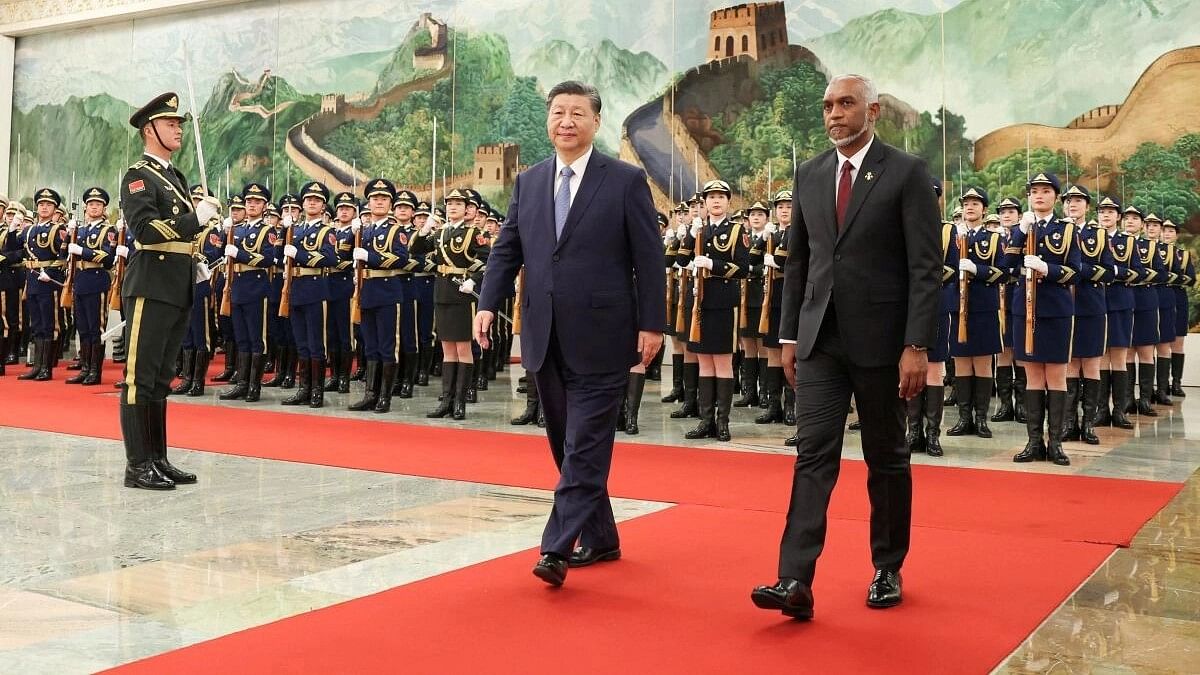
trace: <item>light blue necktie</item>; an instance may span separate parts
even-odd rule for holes
[[[565,166],[559,171],[562,178],[559,188],[555,196],[555,221],[556,239],[561,238],[571,204],[570,193],[570,180],[574,173],[570,166]]]

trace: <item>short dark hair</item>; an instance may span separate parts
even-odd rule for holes
[[[602,101],[599,92],[595,87],[576,80],[568,80],[555,85],[549,92],[546,99],[546,106],[548,111],[555,97],[565,94],[570,95],[578,95],[587,97],[595,114],[600,114],[602,106]]]

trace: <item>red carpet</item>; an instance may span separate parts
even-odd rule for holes
[[[698,673],[987,672],[1001,660],[1109,554],[1108,546],[917,527],[905,576],[905,605],[886,611],[868,610],[862,601],[870,574],[865,523],[834,522],[815,588],[816,620],[805,625],[753,607],[747,595],[754,584],[772,580],[781,519],[777,514],[696,506],[680,506],[627,523],[622,529],[624,560],[571,572],[563,589],[551,590],[529,574],[535,554],[522,553],[161,655],[117,669],[124,673],[207,673],[218,663],[222,672],[395,673]]]

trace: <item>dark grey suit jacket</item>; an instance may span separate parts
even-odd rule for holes
[[[939,238],[940,216],[926,162],[875,139],[856,176],[843,227],[838,231],[835,214],[835,187],[838,168],[838,155],[833,148],[797,167],[793,193],[793,215],[783,291],[780,339],[796,341],[796,359],[808,359],[829,306],[834,305],[838,330],[848,358],[859,367],[895,366],[905,345],[931,346],[934,340],[942,262]]]

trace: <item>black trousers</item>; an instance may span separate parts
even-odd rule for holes
[[[123,330],[126,358],[122,403],[129,404],[149,403],[166,399],[175,373],[175,360],[188,326],[190,309],[142,297],[124,297],[124,309],[127,320]]]
[[[899,367],[865,368],[854,365],[846,358],[831,307],[822,325],[811,357],[797,362],[796,410],[798,443],[790,505],[782,539],[778,574],[782,578],[795,578],[811,585],[825,540],[829,499],[838,477],[850,396],[854,396],[861,425],[861,439],[868,472],[867,488],[871,504],[870,539],[873,564],[878,569],[899,570],[909,549],[912,485],[909,452],[904,441],[904,402],[898,397]]]
[[[554,504],[543,534],[541,552],[567,557],[578,539],[581,545],[596,548],[611,548],[620,544],[607,486],[611,464],[616,422],[628,379],[628,370],[599,374],[578,374],[566,365],[553,327],[549,347],[542,368],[533,375],[546,420],[546,429],[554,460],[560,471],[560,478],[555,489]]]

